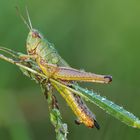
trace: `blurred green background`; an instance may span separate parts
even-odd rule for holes
[[[140,54],[140,1],[136,0],[118,0],[114,1],[110,0],[59,0],[42,0],[38,1],[30,0],[10,0],[4,1],[0,0],[0,44],[4,46],[17,51],[26,52],[25,44],[28,30],[17,14],[14,7],[18,5],[23,13],[25,14],[25,6],[28,6],[32,22],[34,27],[40,30],[49,41],[55,44],[56,48],[60,54],[71,66],[75,68],[102,74],[111,74],[113,77],[113,81],[110,85],[92,84],[83,84],[83,86],[93,89],[109,99],[124,107],[129,111],[140,117],[140,79]],[[55,134],[52,126],[49,120],[47,103],[38,85],[23,75],[17,67],[1,60],[0,61],[0,140],[55,140]],[[75,117],[72,112],[57,92],[55,94],[58,99],[64,122],[68,123],[69,131],[68,136],[69,140],[90,140],[94,139],[99,140],[132,140],[136,140],[140,139],[140,130],[134,129],[125,125],[104,112],[93,104],[88,104],[91,109],[96,115],[97,119],[101,126],[101,130],[89,129],[82,125],[78,126],[74,124]]]

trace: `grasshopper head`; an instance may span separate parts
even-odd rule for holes
[[[30,55],[36,55],[36,50],[41,41],[42,38],[43,40],[43,37],[39,31],[35,29],[33,29],[31,21],[29,15],[27,7],[26,8],[26,12],[28,20],[28,22],[20,12],[19,8],[17,6],[16,8],[18,13],[20,17],[28,28],[29,29],[29,33],[27,39],[26,45],[27,49],[27,53]]]
[[[40,32],[35,29],[31,29],[28,35],[26,45],[27,49],[27,53],[30,55],[35,55],[36,54],[36,50],[38,46],[43,38],[43,37]]]

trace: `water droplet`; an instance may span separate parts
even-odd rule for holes
[[[114,105],[114,103],[112,102],[110,102],[110,106]]]
[[[103,97],[102,100],[103,101],[105,101],[107,99]]]
[[[87,88],[85,89],[85,93],[88,93],[89,92]]]

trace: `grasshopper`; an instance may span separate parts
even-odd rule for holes
[[[29,30],[29,31],[26,43],[27,53],[27,55],[20,56],[22,60],[26,60],[31,59],[35,61],[41,70],[43,74],[45,74],[48,78],[48,84],[57,89],[70,107],[73,111],[77,118],[76,123],[81,124],[82,122],[86,126],[93,129],[94,125],[98,130],[100,128],[99,124],[98,124],[95,116],[90,110],[80,96],[74,93],[68,89],[63,90],[59,90],[59,86],[55,85],[49,81],[49,78],[54,79],[64,84],[68,87],[72,86],[70,85],[72,84],[76,84],[81,81],[86,82],[106,83],[107,84],[111,82],[112,80],[112,76],[108,75],[101,75],[83,71],[72,68],[67,64],[64,59],[63,60],[54,47],[54,45],[44,38],[44,37],[41,32],[36,29],[33,28],[29,15],[27,8],[26,7],[26,11],[28,20],[28,22],[19,11],[19,9],[17,9],[19,14],[21,18],[27,26]]]

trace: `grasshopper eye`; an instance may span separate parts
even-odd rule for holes
[[[32,37],[35,38],[41,38],[38,32],[32,32]]]

